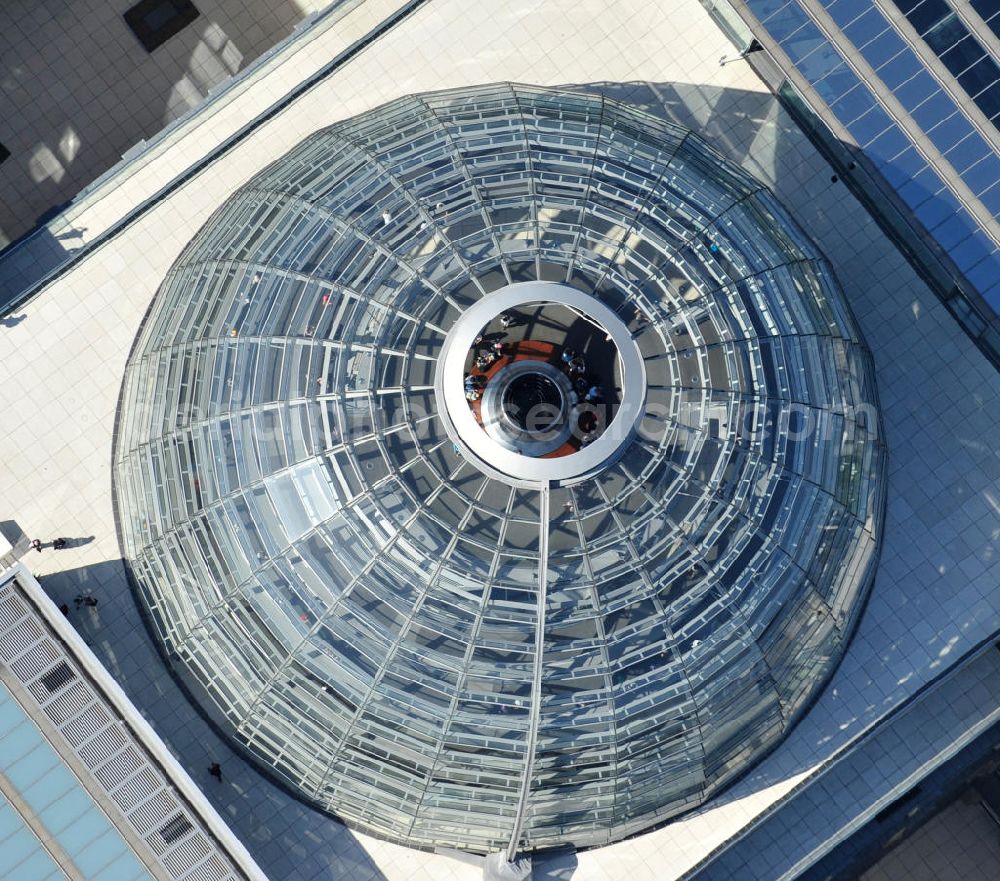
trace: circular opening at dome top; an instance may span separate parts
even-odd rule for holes
[[[610,460],[632,433],[645,397],[645,376],[641,358],[624,322],[603,304],[573,287],[549,282],[514,283],[490,294],[468,309],[452,328],[439,366],[438,389],[445,402],[446,425],[456,445],[480,466],[514,478],[564,480],[585,476]],[[524,460],[550,459],[544,467]]]

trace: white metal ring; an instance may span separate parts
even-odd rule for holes
[[[624,322],[604,304],[578,289],[555,282],[532,281],[508,285],[484,297],[463,313],[448,333],[436,371],[435,388],[442,417],[448,434],[464,456],[478,467],[494,476],[530,484],[575,482],[594,474],[614,460],[632,437],[643,414],[646,394],[646,375],[642,357]],[[467,356],[482,328],[498,314],[531,303],[554,303],[581,312],[605,330],[617,349],[621,367],[622,385],[621,401],[613,418],[599,438],[577,452],[557,458],[534,458],[507,449],[487,434],[479,424],[465,397],[464,380]]]

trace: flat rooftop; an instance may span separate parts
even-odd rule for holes
[[[72,616],[75,624],[272,878],[479,879],[481,868],[446,856],[417,852],[356,834],[288,797],[232,752],[184,697],[145,633],[125,578],[115,531],[109,483],[115,408],[128,349],[155,290],[184,245],[218,205],[240,184],[319,127],[411,92],[506,80],[572,87],[613,96],[696,130],[769,186],[815,239],[834,266],[875,358],[890,463],[889,498],[881,563],[870,601],[846,657],[814,707],[773,754],[705,808],[635,840],[548,863],[585,880],[669,881],[684,874],[880,719],[998,629],[1000,586],[1000,465],[993,440],[1000,429],[1000,378],[843,185],[831,181],[831,168],[743,62],[718,63],[734,51],[697,0],[632,0],[610,5],[547,0],[485,10],[463,0],[369,0],[309,39],[288,63],[274,64],[248,89],[86,202],[46,228],[50,238],[86,227],[85,242],[107,232],[107,238],[25,301],[0,329],[0,357],[9,378],[0,389],[3,518],[19,525],[18,553],[30,537],[94,537],[78,547],[33,554],[28,561],[56,602],[70,601],[86,585],[102,603]],[[0,260],[0,283],[23,277],[45,253],[25,248],[15,262]],[[234,133],[310,77],[314,80],[236,138]],[[222,786],[204,775],[208,762],[221,761],[226,775]]]
[[[20,566],[0,572],[0,875],[7,881],[221,881],[264,881],[263,874],[125,697],[27,570]]]
[[[29,230],[37,219],[68,200],[118,162],[128,150],[195,108],[208,94],[292,32],[305,17],[328,4],[329,0],[196,0],[197,18],[150,52],[127,25],[122,13],[137,5],[137,0],[6,0],[0,7],[0,121],[0,142],[11,155],[0,163],[0,249]]]
[[[862,875],[857,881],[936,881],[943,878],[959,878],[967,881],[1000,877],[1000,837],[997,833],[997,824],[980,803],[959,798],[930,819],[926,824],[897,844]]]

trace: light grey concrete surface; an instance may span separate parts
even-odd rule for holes
[[[1000,536],[1000,472],[994,440],[1000,427],[1000,376],[990,367],[842,185],[830,183],[830,169],[742,62],[718,66],[730,47],[696,0],[605,2],[549,0],[486,8],[460,0],[432,0],[340,69],[25,304],[13,326],[0,327],[0,456],[0,521],[16,521],[27,537],[96,537],[81,547],[29,556],[28,562],[59,602],[89,588],[102,599],[99,609],[81,611],[75,622],[274,879],[472,879],[481,876],[478,866],[375,841],[296,803],[230,752],[185,700],[159,661],[141,625],[123,577],[111,512],[110,471],[114,406],[129,345],[160,279],[196,229],[234,188],[316,128],[408,92],[506,79],[603,91],[703,132],[720,150],[756,174],[779,195],[831,258],[875,356],[890,456],[889,503],[882,561],[873,594],[848,654],[821,699],[777,751],[710,805],[655,832],[601,850],[538,860],[539,876],[584,881],[667,881],[680,875],[884,714],[997,627],[1000,605],[997,541]],[[369,0],[309,50],[310,59],[330,58],[338,46],[384,19],[400,2]],[[130,187],[119,187],[96,209],[101,222],[136,203]],[[283,69],[254,88],[275,100],[294,85],[295,70]],[[175,173],[202,148],[192,141],[184,151],[159,158]],[[220,786],[204,772],[209,761],[220,760],[226,777]]]

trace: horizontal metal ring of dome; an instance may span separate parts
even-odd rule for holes
[[[874,576],[884,501],[885,464],[871,360],[831,270],[815,246],[766,188],[691,131],[605,97],[499,83],[403,98],[317,132],[239,189],[192,240],[163,280],[129,357],[119,406],[114,476],[121,545],[152,632],[199,706],[261,768],[307,801],[377,835],[419,846],[488,850],[601,845],[638,833],[704,803],[781,741],[839,662]],[[512,478],[448,431],[437,376],[464,316],[480,308],[484,322],[463,345],[454,410],[479,432],[483,395],[509,365],[534,359],[592,409],[535,478]],[[504,290],[537,281],[566,287],[615,316],[642,371],[641,395],[633,397],[608,333],[563,303],[498,305]],[[621,413],[631,429],[608,455],[591,454]],[[557,463],[595,456],[585,474],[560,480]]]

